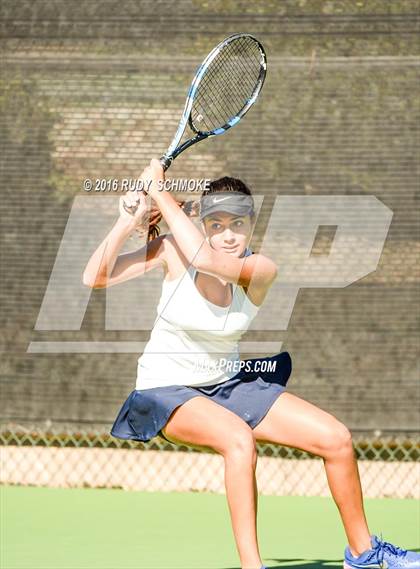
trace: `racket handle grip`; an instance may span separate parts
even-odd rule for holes
[[[163,155],[159,160],[161,164],[164,171],[166,171],[170,166],[174,158]]]

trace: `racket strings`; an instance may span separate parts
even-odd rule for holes
[[[234,62],[236,75],[232,75],[232,59],[229,60],[229,66],[226,61],[221,59],[218,63],[217,69],[210,70],[209,74],[202,86],[202,97],[196,101],[204,113],[207,109],[208,115],[212,115],[213,125],[217,126],[221,126],[227,122],[226,117],[229,119],[236,115],[243,107],[254,91],[256,83],[244,67],[241,59]],[[209,89],[210,80],[213,82],[212,89]],[[241,75],[241,69],[243,69],[243,73]]]
[[[244,63],[244,57],[249,55],[244,53],[243,45],[229,45],[220,55],[216,60],[214,66],[209,68],[209,75],[204,78],[203,83],[203,87],[208,87],[208,83],[213,80],[217,73],[223,73],[224,78],[240,79],[246,82],[243,90],[253,89],[255,86],[255,78],[253,78],[249,72],[250,71],[249,60]],[[255,68],[259,72],[261,59],[259,50],[256,52],[254,51],[253,55],[257,57]],[[228,94],[230,98],[232,94],[229,90]],[[251,42],[252,47],[255,47],[255,43]],[[236,67],[241,65],[241,70]],[[239,95],[242,93],[236,93]]]
[[[261,61],[259,50],[255,53],[255,44],[251,40],[252,48],[254,48],[253,59],[249,60],[249,54],[244,52],[244,45],[230,45],[221,52],[210,67],[200,86],[196,102],[201,120],[201,131],[205,127],[209,130],[222,126],[239,113],[253,94],[260,73]]]
[[[220,68],[217,73],[218,81],[223,81],[223,85],[216,87],[213,84],[210,89],[205,90],[205,86],[202,87],[200,95],[193,106],[192,113],[193,120],[197,119],[195,126],[202,131],[204,130],[209,131],[224,126],[228,121],[239,113],[248,100],[239,90],[240,85],[238,81],[235,83],[230,76],[229,80],[224,79],[220,80]]]
[[[261,74],[263,58],[257,42],[250,37],[242,37],[224,46],[210,64],[198,86],[191,112],[191,122],[195,130],[203,132],[209,132],[224,126],[241,112],[253,96],[258,86]]]

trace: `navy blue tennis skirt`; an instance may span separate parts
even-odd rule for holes
[[[233,377],[220,384],[207,386],[195,387],[180,385],[175,385],[132,391],[121,408],[110,432],[112,436],[122,439],[131,439],[144,442],[150,440],[157,435],[165,438],[161,430],[165,426],[173,411],[188,400],[199,395],[207,397],[238,415],[253,429],[263,418],[279,395],[284,392],[292,370],[292,361],[288,352],[282,352],[270,357],[244,360],[245,364],[240,372]],[[262,371],[252,371],[257,369]]]

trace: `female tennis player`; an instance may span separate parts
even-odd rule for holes
[[[199,448],[211,448],[224,457],[226,492],[234,535],[242,569],[263,569],[256,534],[257,490],[255,473],[257,459],[256,440],[302,449],[323,458],[329,486],[340,513],[348,541],[345,552],[344,568],[420,568],[420,555],[408,552],[370,534],[365,516],[359,475],[350,432],[336,417],[285,390],[291,370],[291,359],[286,351],[271,358],[276,364],[275,374],[258,374],[256,360],[246,360],[247,368],[242,368],[238,350],[238,341],[256,315],[278,273],[274,262],[264,255],[252,253],[248,247],[254,224],[254,205],[250,190],[238,179],[224,178],[213,182],[200,198],[200,230],[170,193],[159,189],[159,181],[165,178],[160,162],[153,159],[141,176],[149,185],[149,196],[155,203],[151,210],[144,194],[131,192],[120,198],[120,218],[91,258],[84,273],[84,283],[96,289],[114,285],[161,267],[164,273],[161,296],[151,337],[139,361],[136,386],[123,405],[111,430],[112,436],[146,442],[159,434],[172,442]],[[136,227],[144,225],[149,216],[153,219],[146,246],[124,255],[119,252],[123,244]],[[171,232],[159,236],[156,224],[162,214]],[[125,212],[124,205],[139,205],[134,217]]]

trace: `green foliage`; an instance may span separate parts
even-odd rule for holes
[[[2,138],[4,143],[20,146],[28,146],[36,142],[40,143],[48,141],[48,133],[54,119],[52,114],[47,108],[44,101],[39,98],[35,82],[24,78],[23,74],[15,73],[13,75],[3,74],[0,84],[0,112],[4,119],[0,125]]]
[[[25,76],[20,72],[3,74],[0,84],[0,112],[3,119],[0,124],[0,135],[4,149],[2,156],[3,167],[1,171],[4,177],[2,185],[12,191],[13,180],[19,183],[19,192],[29,191],[34,195],[36,188],[40,188],[44,197],[53,198],[57,203],[62,205],[75,195],[79,189],[72,178],[61,171],[54,162],[52,155],[54,151],[53,129],[60,119],[60,113],[52,110],[54,101],[39,90],[37,75]],[[8,155],[13,155],[19,162],[20,179],[8,171]],[[30,181],[30,185],[26,183],[22,186],[22,181]]]

